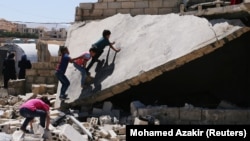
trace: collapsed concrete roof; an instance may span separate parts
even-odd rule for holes
[[[69,48],[71,57],[75,57],[88,50],[92,44],[100,38],[103,30],[108,28],[112,32],[110,40],[116,42],[115,47],[121,48],[121,52],[116,54],[113,50],[105,49],[103,55],[98,59],[103,60],[102,64],[94,64],[90,71],[92,76],[94,76],[94,83],[86,89],[82,90],[80,84],[81,73],[76,70],[72,64],[69,65],[66,73],[71,83],[68,92],[70,99],[60,106],[72,106],[92,104],[101,101],[125,91],[134,86],[150,81],[166,72],[179,67],[186,63],[208,54],[221,47],[227,42],[236,38],[249,31],[239,20],[227,20],[223,19],[210,21],[206,19],[190,15],[181,16],[177,14],[157,15],[140,15],[133,17],[128,14],[118,14],[102,20],[78,23],[71,26],[68,33],[66,44]],[[61,85],[59,82],[57,93],[60,92]],[[58,107],[60,103],[57,103],[55,107]]]

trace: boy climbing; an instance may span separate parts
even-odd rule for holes
[[[116,49],[113,45],[116,43],[114,42],[111,43],[109,40],[111,34],[110,30],[104,30],[102,34],[101,40],[100,38],[96,43],[93,44],[91,48],[93,48],[97,51],[96,52],[95,56],[94,56],[89,64],[86,69],[87,74],[89,74],[89,70],[96,61],[98,61],[99,56],[100,57],[104,50],[106,46],[108,46],[115,51],[118,52],[121,50],[117,48]]]

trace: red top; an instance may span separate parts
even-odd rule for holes
[[[231,1],[231,5],[238,4],[242,3],[242,0],[231,0],[230,3]]]
[[[35,111],[37,109],[47,111],[49,111],[49,106],[41,100],[39,99],[31,99],[21,105],[20,108],[27,108],[33,111]]]
[[[74,62],[79,65],[81,66],[81,65],[85,66],[87,62],[87,61],[91,59],[91,56],[89,52],[84,52],[81,56],[83,57],[80,58],[75,60]]]

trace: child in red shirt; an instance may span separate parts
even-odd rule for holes
[[[89,60],[93,57],[95,56],[96,52],[97,51],[93,48],[90,48],[88,52],[85,52],[81,55],[77,57],[72,59],[74,67],[80,71],[82,76],[81,81],[81,87],[84,88],[84,85],[87,73],[86,75],[86,65]]]

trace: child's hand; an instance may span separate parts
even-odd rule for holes
[[[122,49],[120,48],[118,48],[117,47],[116,52],[118,52]]]

